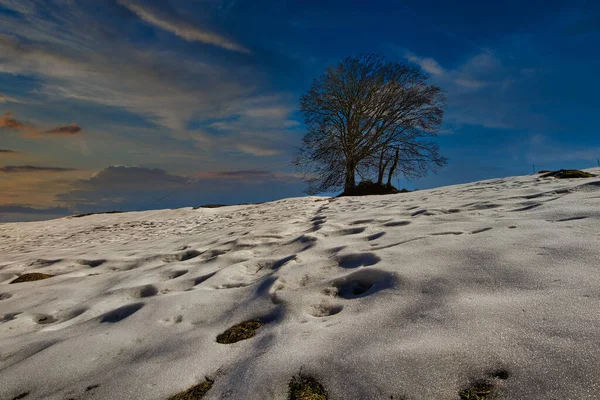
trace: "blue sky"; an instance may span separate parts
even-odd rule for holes
[[[597,117],[600,106],[600,54],[600,3],[596,1],[375,1],[169,0],[0,0],[0,222],[49,218],[74,213],[121,209],[178,207],[211,203],[244,203],[302,195],[306,185],[286,166],[305,131],[297,109],[299,97],[323,69],[350,54],[375,51],[393,59],[417,64],[430,74],[430,80],[446,90],[448,101],[445,119],[439,138],[442,154],[449,158],[449,165],[434,176],[398,185],[421,189],[494,177],[529,173],[534,163],[538,169],[593,167],[600,156],[600,139]],[[152,201],[174,191],[165,200]]]

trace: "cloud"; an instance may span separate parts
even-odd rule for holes
[[[212,123],[207,127],[209,134],[201,134],[198,138],[200,146],[211,146],[215,148],[224,148],[233,149],[246,154],[261,157],[274,156],[289,150],[291,144],[300,137],[295,130],[301,126],[292,116],[295,109],[290,98],[279,96],[261,96],[253,98],[242,100],[233,104],[226,109],[226,114],[232,116]]]
[[[33,221],[45,220],[63,217],[73,214],[68,208],[58,206],[56,207],[38,208],[20,204],[7,204],[5,205],[0,205],[0,223],[14,222]]]
[[[65,126],[60,126],[50,130],[43,132],[44,134],[57,135],[74,135],[79,133],[79,132],[83,129],[76,124],[77,123],[72,123],[72,124]]]
[[[130,0],[118,0],[118,3],[124,6],[144,21],[159,28],[169,32],[185,40],[193,42],[199,42],[223,48],[229,50],[244,53],[251,53],[248,49],[237,43],[217,33],[201,28],[173,13],[168,13],[152,7],[144,6]]]
[[[48,215],[68,215],[70,211],[66,208],[62,207],[36,208],[25,205],[11,204],[6,205],[0,205],[0,214],[8,213],[9,214],[25,214]],[[6,223],[6,219],[1,219]]]
[[[11,130],[22,130],[34,128],[32,126],[25,123],[19,121],[14,118],[12,112],[9,111],[4,113],[0,119],[0,128]]]
[[[248,154],[256,156],[273,156],[279,154],[280,152],[274,149],[264,148],[249,144],[237,143],[237,149],[242,152]]]
[[[93,132],[113,132],[128,149],[140,148],[135,142],[143,141],[156,157],[163,157],[164,142],[169,142],[174,152],[189,153],[195,143],[208,159],[218,155],[245,154],[258,157],[272,156],[288,152],[299,139],[299,122],[291,118],[296,106],[296,97],[266,89],[268,78],[254,57],[231,57],[231,53],[207,48],[201,52],[182,51],[181,43],[172,45],[178,39],[162,34],[150,41],[137,42],[130,28],[132,15],[115,2],[106,6],[110,19],[85,2],[27,2],[0,0],[6,6],[18,12],[20,17],[14,18],[0,14],[0,72],[34,77],[36,87],[31,93],[36,96],[36,104],[76,104],[78,108],[97,107],[119,113],[119,122],[91,117],[98,122],[85,124]],[[147,2],[121,0],[124,5],[132,7],[140,13],[169,23],[168,29],[179,29],[180,34],[192,32],[188,28],[197,26],[183,20],[166,2],[160,2],[159,9]],[[123,127],[123,113],[132,113],[124,124],[145,125],[142,129],[132,126]],[[31,137],[51,136],[39,128]],[[210,8],[219,6],[206,4],[204,10],[210,12]],[[123,157],[117,161],[125,162],[130,161]],[[219,18],[226,18],[226,14],[219,14]]]
[[[462,87],[473,89],[478,89],[487,86],[487,83],[482,81],[472,79],[464,78],[459,78],[455,80],[456,84]]]
[[[195,206],[210,203],[243,203],[270,200],[295,195],[301,195],[305,186],[299,177],[294,174],[261,170],[210,172],[191,172],[187,176],[170,173],[162,169],[133,166],[110,166],[94,174],[87,179],[81,179],[74,182],[69,191],[57,195],[56,200],[79,212],[91,212],[111,210],[135,210],[155,208]]]
[[[191,118],[219,118],[224,116],[223,110],[233,103],[245,99],[254,93],[261,80],[261,76],[249,60],[238,60],[235,66],[209,53],[189,53],[175,52],[169,48],[159,48],[136,46],[115,31],[118,21],[105,21],[94,14],[85,13],[80,3],[63,2],[59,7],[46,7],[41,5],[24,10],[19,19],[9,19],[0,15],[0,73],[16,74],[36,77],[40,84],[35,94],[46,97],[46,101],[67,101],[96,104],[124,109],[141,116],[156,125],[180,131],[185,129],[187,120]],[[19,32],[19,38],[1,34],[3,30],[7,32]],[[86,25],[86,31],[81,31],[81,24]]]
[[[19,154],[20,152],[12,150],[6,149],[0,149],[0,153],[5,154]]]
[[[9,96],[0,93],[0,104],[11,103],[25,103],[22,101]]]
[[[548,99],[538,93],[545,91],[545,84],[539,78],[541,71],[524,62],[505,61],[505,57],[514,57],[509,53],[502,53],[485,48],[468,57],[460,64],[454,68],[444,68],[435,60],[419,56],[402,49],[396,49],[409,60],[423,66],[428,59],[428,64],[440,67],[434,69],[438,72],[431,75],[431,82],[443,88],[447,94],[446,127],[453,129],[466,125],[473,125],[496,129],[515,129],[535,132],[556,129],[558,124],[553,122],[551,113],[535,112],[535,105],[544,105],[548,103]]]
[[[445,72],[438,62],[431,58],[426,58],[420,57],[410,52],[406,52],[405,55],[406,59],[420,66],[424,70],[429,73],[433,75],[441,75]]]
[[[76,171],[77,170],[72,168],[50,167],[42,167],[27,165],[22,166],[0,166],[0,173],[29,173],[40,172],[55,173]]]

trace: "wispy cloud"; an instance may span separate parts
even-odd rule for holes
[[[216,146],[222,146],[255,156],[264,157],[278,155],[289,148],[290,141],[294,139],[294,130],[301,125],[293,117],[294,106],[291,99],[278,96],[263,96],[237,102],[227,109],[227,114],[234,116],[211,123],[208,128],[218,133],[214,135],[202,135],[200,143],[204,145],[212,143]]]
[[[0,104],[11,103],[24,103],[24,101],[5,95],[1,93],[0,94]]]
[[[177,54],[169,49],[160,49],[139,47],[126,40],[120,40],[119,32],[111,31],[104,21],[96,19],[83,11],[78,3],[65,2],[59,7],[51,7],[39,2],[35,7],[20,9],[21,15],[19,19],[13,19],[0,15],[0,73],[16,74],[36,77],[41,82],[36,94],[45,96],[48,101],[60,100],[83,102],[125,109],[139,115],[156,124],[174,130],[185,129],[186,121],[193,116],[203,116],[207,118],[221,117],[226,106],[252,95],[260,82],[259,74],[249,61],[240,63],[235,67],[201,54]],[[3,30],[7,32],[19,32],[19,39],[12,35],[2,34]],[[80,30],[83,23],[86,27],[85,31]],[[20,7],[16,2],[13,7]]]
[[[27,165],[21,166],[0,166],[0,173],[35,173],[39,172],[46,173],[55,173],[76,171],[77,170],[72,168],[50,167],[43,167]]]
[[[432,58],[422,57],[416,55],[410,52],[406,52],[405,55],[406,59],[420,66],[424,70],[429,73],[433,75],[442,75],[445,71],[437,61]]]
[[[157,142],[157,138],[169,136],[174,145],[189,150],[190,141],[197,141],[198,149],[225,154],[234,152],[257,156],[272,156],[289,150],[297,139],[292,133],[300,125],[290,117],[296,101],[287,95],[264,89],[267,79],[253,57],[236,57],[233,65],[230,53],[218,51],[188,52],[174,51],[168,39],[140,45],[126,36],[130,32],[120,27],[131,24],[133,17],[150,19],[167,30],[176,31],[190,40],[202,42],[197,32],[213,32],[199,28],[170,7],[168,2],[161,2],[159,6],[136,0],[122,0],[106,7],[124,20],[112,21],[104,20],[83,3],[75,2],[48,3],[41,1],[26,3],[15,0],[0,0],[6,6],[20,13],[19,19],[0,15],[0,72],[34,77],[37,85],[35,93],[40,103],[74,103],[87,106],[100,106],[136,114],[130,120],[139,120],[137,116],[153,125],[144,134],[144,142]],[[246,48],[220,34],[215,34],[210,44],[244,53]],[[117,135],[131,137],[136,131],[117,126],[108,120],[101,123]],[[97,126],[89,125],[82,115],[91,137],[99,130]],[[31,136],[53,136],[39,127]],[[59,131],[64,136],[71,136],[75,133],[70,128]],[[123,6],[134,13],[123,13]],[[215,124],[205,132],[206,125]],[[19,32],[18,38],[11,32]]]
[[[12,154],[20,154],[20,152],[12,150],[6,149],[0,149],[0,153],[5,154],[11,155]]]
[[[199,42],[223,48],[229,50],[244,53],[250,53],[250,50],[228,38],[220,34],[198,26],[186,20],[172,12],[170,12],[146,5],[142,5],[131,0],[118,0],[118,3],[127,8],[141,19],[148,23],[173,34],[188,41]]]
[[[544,130],[552,127],[547,116],[533,113],[531,105],[540,100],[535,98],[535,91],[524,89],[534,83],[537,71],[532,68],[506,62],[493,50],[485,48],[463,60],[464,62],[453,68],[445,68],[432,58],[423,57],[402,49],[397,50],[409,61],[417,64],[432,74],[431,81],[440,86],[447,92],[448,102],[447,123],[454,126],[469,125],[481,126],[486,128],[503,129]]]

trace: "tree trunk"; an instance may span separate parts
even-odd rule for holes
[[[355,177],[355,173],[356,167],[354,163],[352,162],[347,162],[346,165],[346,174],[345,181],[344,192],[349,193],[353,192],[356,186]]]
[[[387,183],[388,188],[389,187],[391,187],[391,182],[393,175],[393,174],[396,169],[398,165],[399,159],[399,148],[396,148],[396,150],[393,163],[389,171]]]
[[[378,169],[378,179],[377,181],[378,185],[382,185],[384,177],[385,171],[384,159],[385,149],[382,149],[380,156],[379,164]]]

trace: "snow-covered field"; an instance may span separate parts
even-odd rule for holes
[[[330,199],[315,197],[288,199],[270,203],[212,209],[184,209],[96,215],[43,222],[0,224],[0,399],[54,399],[165,399],[211,376],[215,382],[205,399],[286,399],[290,378],[300,370],[317,378],[328,389],[329,399],[453,399],[475,379],[487,377],[496,385],[497,399],[600,399],[600,178],[561,180],[523,175],[391,196]],[[232,344],[217,344],[216,336],[237,323],[257,319],[264,322],[255,337]],[[10,284],[18,275],[33,272],[56,275],[43,281]]]

